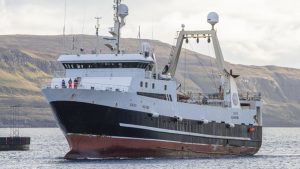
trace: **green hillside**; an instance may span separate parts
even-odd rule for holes
[[[63,49],[62,36],[44,36],[22,35],[2,35],[0,39],[0,126],[9,126],[11,118],[11,113],[10,106],[20,104],[22,107],[20,111],[20,118],[19,122],[20,126],[34,127],[55,126],[55,122],[50,109],[40,91],[43,85],[49,85],[51,79],[55,72],[63,70],[61,65],[55,61],[60,53],[79,53],[79,48],[84,48],[85,52],[89,53],[96,48],[95,44],[96,40],[94,36],[82,35],[74,35],[75,39],[74,46],[75,50],[71,50],[73,47],[73,35],[67,36],[66,45],[67,50]],[[268,126],[300,126],[300,90],[297,89],[300,84],[300,70],[296,69],[273,66],[254,66],[234,65],[226,63],[228,67],[239,73],[241,76],[238,81],[240,90],[246,92],[261,92],[263,97],[264,105],[264,124]],[[186,59],[181,59],[178,65],[178,69],[176,77],[187,90],[210,92],[216,90],[217,77],[214,59],[188,50],[183,50],[182,54]],[[160,70],[167,63],[169,54],[171,49],[170,45],[158,41],[146,40],[154,47]],[[140,47],[139,40],[133,39],[122,39],[124,45],[123,48],[130,52],[137,52]],[[109,52],[101,42],[99,47],[102,52]]]

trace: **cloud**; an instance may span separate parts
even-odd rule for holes
[[[2,25],[0,28],[0,32],[3,32],[3,27],[7,25],[8,25],[9,21],[8,23],[7,13],[5,0],[0,0],[0,25]]]
[[[208,12],[215,11],[219,13],[220,17],[220,22],[217,26],[218,33],[225,59],[230,62],[242,64],[267,65],[279,65],[300,68],[299,50],[300,38],[300,10],[297,9],[300,5],[300,1],[296,0],[283,1],[265,0],[216,0],[208,1],[190,0],[186,1],[178,0],[153,0],[149,1],[129,0],[123,0],[129,7],[129,16],[126,18],[127,24],[122,32],[123,37],[137,37],[138,31],[138,27],[141,26],[142,38],[156,39],[173,44],[175,43],[174,38],[182,23],[186,24],[186,29],[210,29],[210,25],[206,23],[206,16]],[[64,0],[0,0],[0,34],[62,34],[64,10]],[[113,13],[112,8],[113,0],[67,0],[68,4],[67,9],[67,21],[66,23],[67,33],[77,33],[94,34],[95,16],[102,16],[100,34],[108,35],[107,28],[113,25],[112,17]],[[193,46],[193,49],[198,51],[197,45],[187,45],[187,47]],[[207,50],[201,53],[208,53]]]

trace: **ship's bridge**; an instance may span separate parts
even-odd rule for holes
[[[121,91],[128,91],[131,85],[134,78],[141,79],[149,78],[153,76],[152,70],[155,65],[155,61],[154,57],[143,54],[88,54],[84,55],[61,55],[58,60],[64,66],[65,70],[64,75],[58,75],[61,77],[52,78],[51,88],[63,88],[62,81],[64,80],[67,88],[70,88],[67,83],[70,79],[73,83],[76,78],[78,82],[77,88],[86,89],[104,90]]]
[[[58,60],[63,65],[66,70],[66,77],[103,77],[112,76],[110,77],[117,76],[135,76],[139,74],[144,77],[146,71],[151,71],[154,65],[154,58],[150,56],[145,57],[145,55],[141,54],[87,54],[85,55],[61,55]]]

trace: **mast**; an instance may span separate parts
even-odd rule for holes
[[[101,17],[95,17],[96,21],[95,29],[96,29],[97,44],[96,45],[96,55],[98,53],[99,41],[99,31],[100,25],[99,20],[103,18]]]
[[[66,47],[66,38],[65,34],[66,28],[66,16],[67,4],[67,0],[65,0],[64,7],[64,18],[63,33],[63,49],[65,53]]]
[[[117,54],[121,53],[120,52],[120,22],[118,14],[119,12],[119,5],[121,1],[122,0],[115,0],[116,5],[115,14],[115,18],[118,25],[117,28],[118,31],[117,36],[118,34],[117,39],[117,45],[116,43],[117,47]]]
[[[125,18],[128,14],[128,9],[127,5],[123,4],[121,4],[121,0],[115,0],[114,3],[115,3],[114,8],[115,12],[114,17],[114,27],[111,27],[109,31],[109,33],[114,37],[104,37],[105,45],[106,46],[112,50],[110,51],[116,52],[114,53],[119,54],[120,52],[120,47],[121,29],[124,25],[125,27]]]

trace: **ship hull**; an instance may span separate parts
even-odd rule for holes
[[[90,158],[113,159],[132,158],[136,159],[141,158],[192,158],[209,157],[232,156],[247,156],[255,154],[259,149],[254,147],[244,147],[224,145],[201,144],[197,144],[157,140],[146,139],[132,138],[125,138],[106,136],[96,136],[82,135],[72,134],[67,136],[67,139],[71,149],[65,156],[66,159],[85,159]]]
[[[68,159],[97,158],[149,158],[154,157],[189,158],[219,156],[246,155],[253,155],[258,151],[261,145],[262,128],[259,126],[254,126],[241,124],[234,127],[229,127],[225,123],[209,122],[207,125],[200,121],[183,119],[182,121],[177,120],[172,117],[165,116],[153,117],[147,113],[89,103],[70,101],[52,101],[50,104],[62,130],[63,130],[70,146],[70,150],[64,158]],[[249,128],[254,128],[254,132],[249,132]]]

